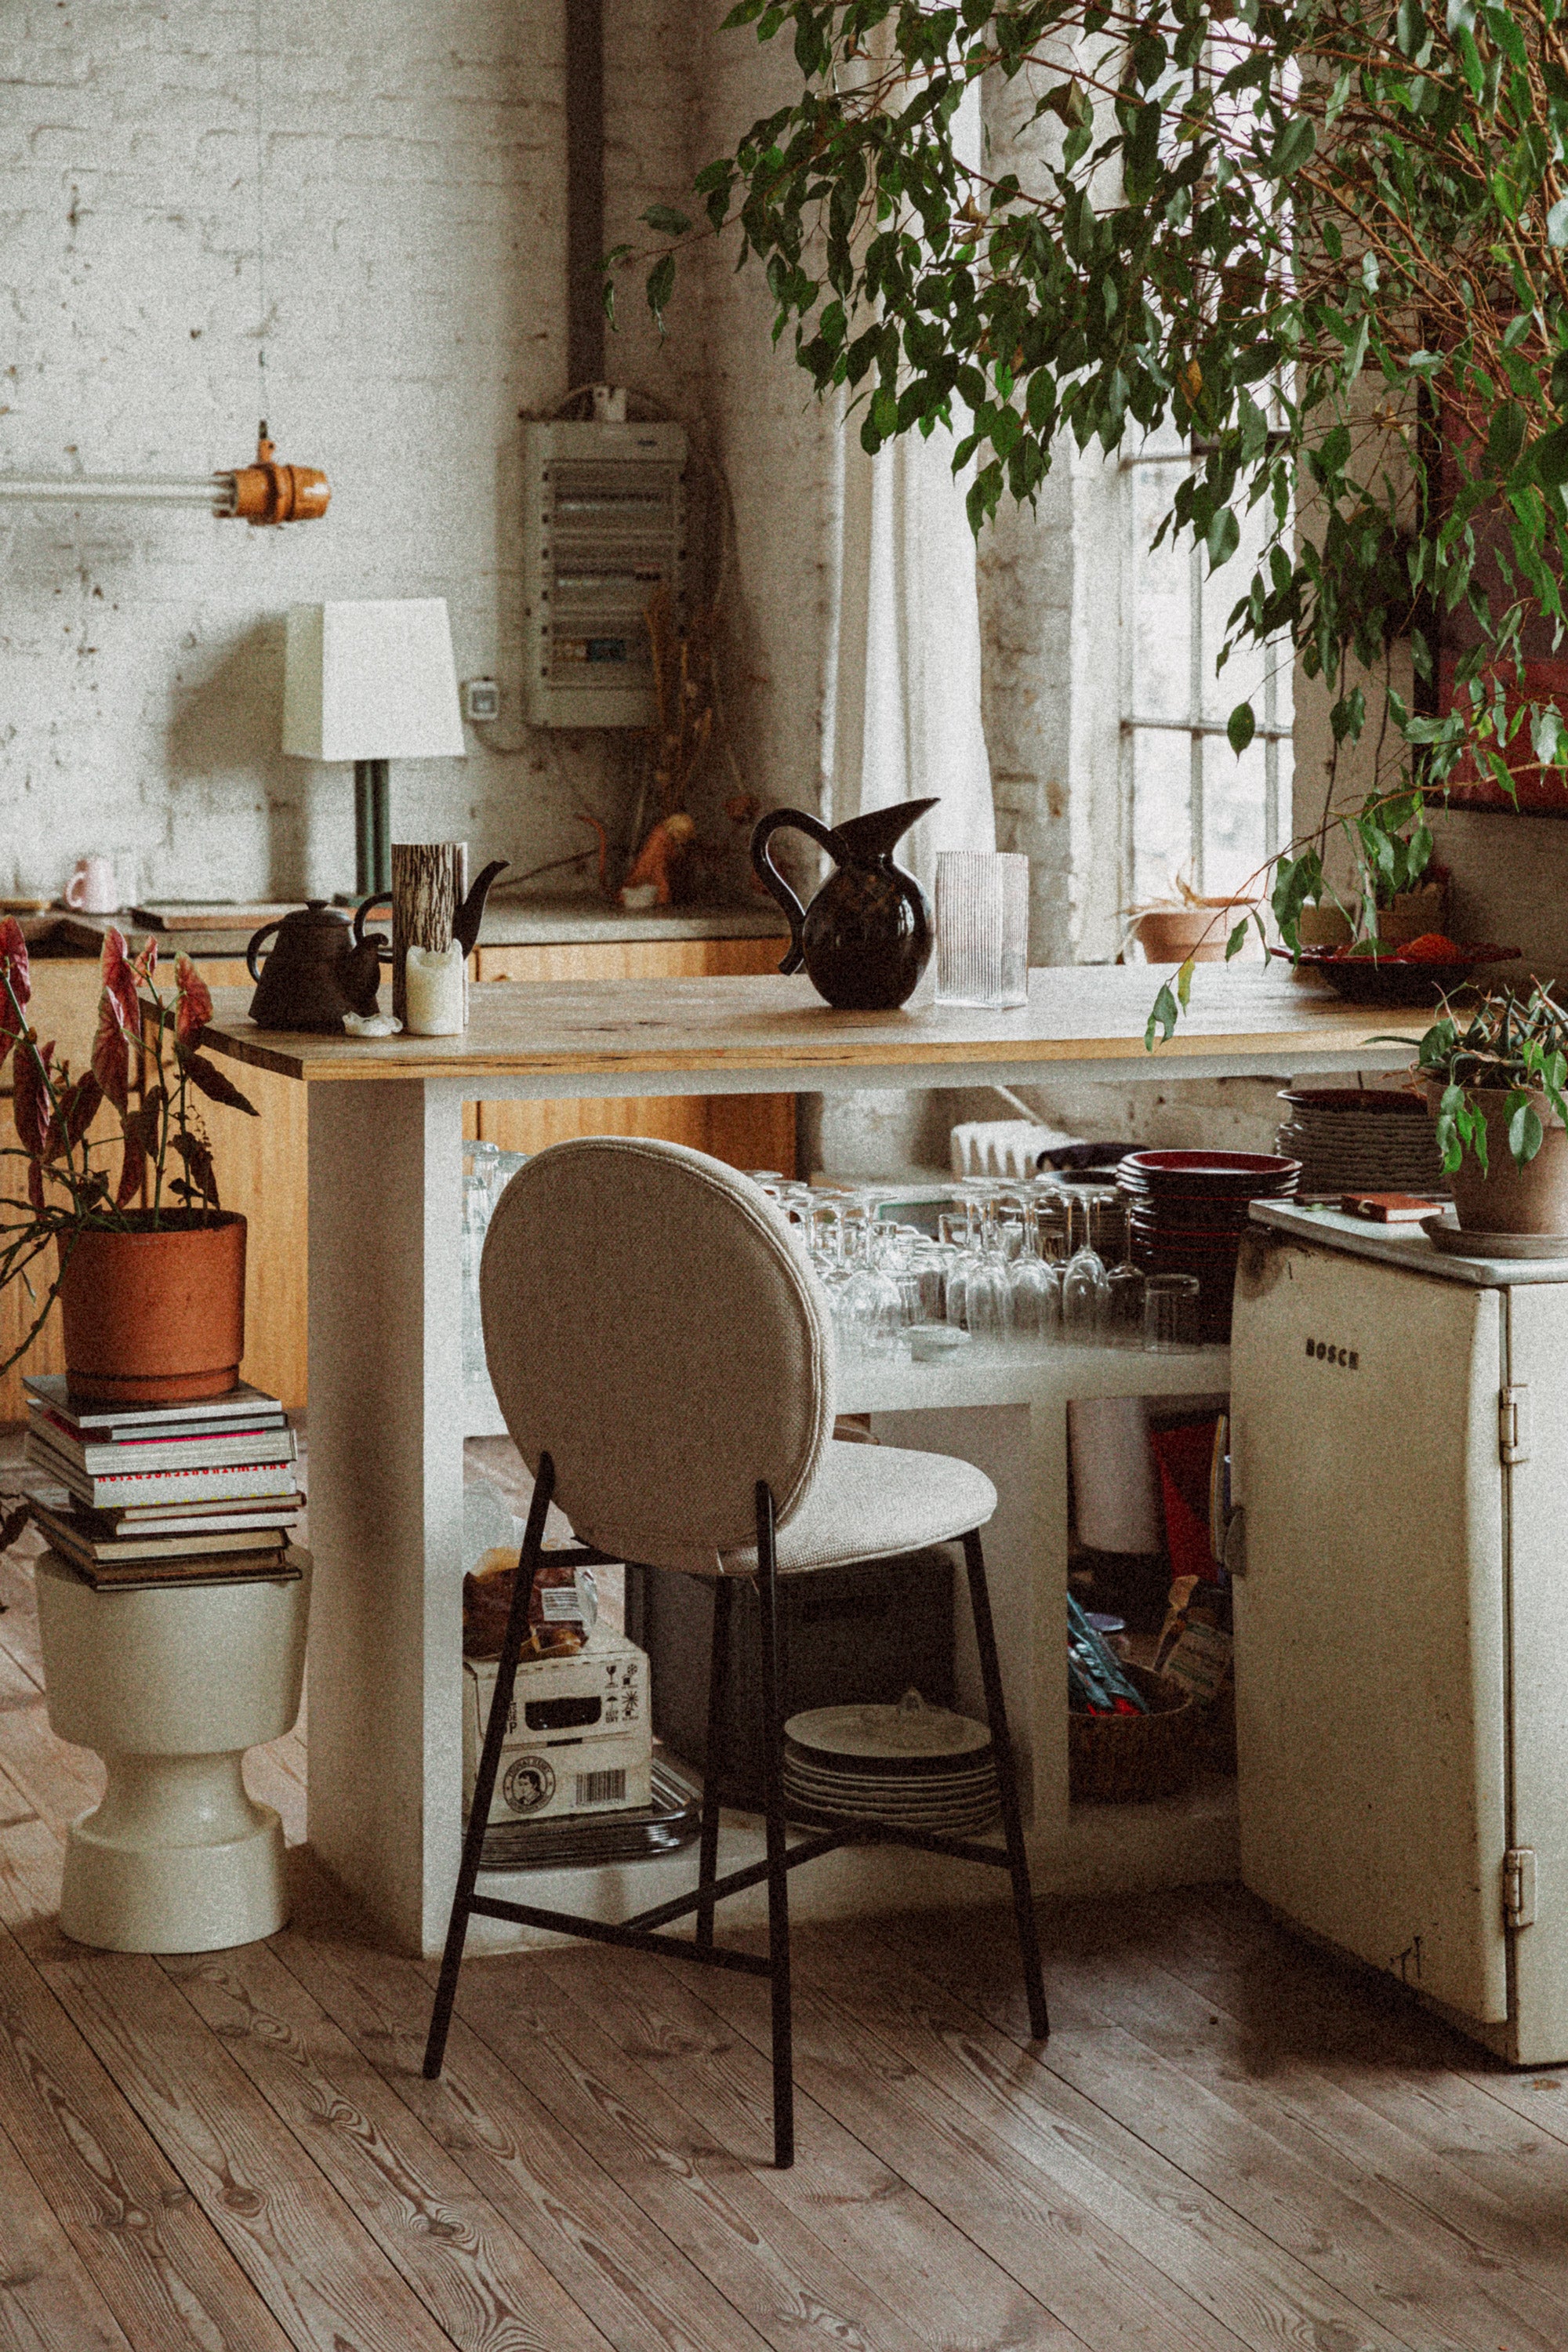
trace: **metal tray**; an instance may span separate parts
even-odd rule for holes
[[[658,1750],[652,1759],[653,1804],[647,1808],[627,1808],[602,1813],[568,1815],[540,1822],[495,1822],[488,1828],[481,1855],[480,1871],[582,1867],[658,1858],[692,1843],[700,1833],[701,1796],[700,1785]]]

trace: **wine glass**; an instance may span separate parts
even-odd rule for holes
[[[1091,1243],[1091,1202],[1086,1197],[1068,1196],[1068,1233],[1069,1254],[1062,1276],[1062,1315],[1064,1336],[1070,1343],[1091,1344],[1099,1336],[1105,1315],[1108,1294],[1107,1268]]]

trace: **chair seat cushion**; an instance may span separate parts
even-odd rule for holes
[[[837,1440],[827,1445],[818,1474],[796,1515],[777,1532],[777,1566],[781,1574],[799,1573],[901,1553],[956,1538],[987,1523],[998,1500],[992,1482],[973,1465],[952,1456]],[[626,1554],[647,1565],[709,1574],[753,1575],[758,1564],[754,1544],[701,1559],[691,1550],[658,1546],[632,1549]]]

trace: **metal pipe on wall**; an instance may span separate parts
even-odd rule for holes
[[[605,148],[603,0],[564,0],[567,203],[567,384],[572,387],[603,381],[605,362],[605,327],[601,291],[601,265],[605,249],[604,172]]]

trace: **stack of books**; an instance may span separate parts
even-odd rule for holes
[[[305,1497],[297,1490],[296,1445],[280,1402],[244,1383],[221,1398],[184,1404],[91,1404],[71,1398],[60,1376],[24,1376],[28,1400],[27,1456],[50,1483],[31,1487],[31,1515],[53,1550],[95,1587],[116,1587],[202,1583],[300,1574],[289,1538]]]

